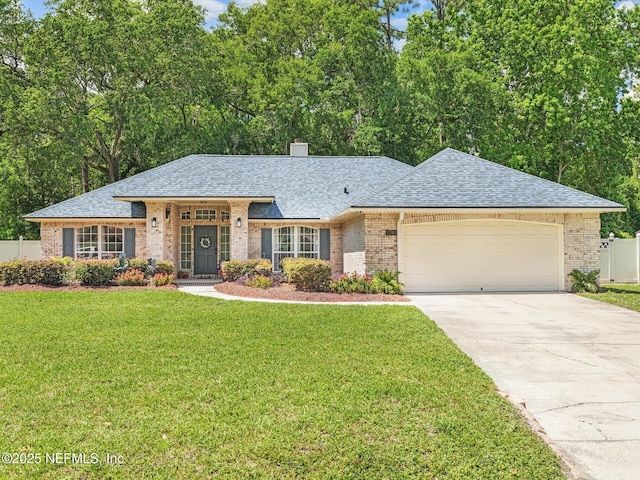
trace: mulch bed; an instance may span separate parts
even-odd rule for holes
[[[257,288],[245,286],[234,282],[224,282],[215,285],[215,289],[221,293],[241,297],[280,300],[301,301],[334,303],[347,302],[409,302],[409,299],[401,295],[375,294],[359,294],[355,293],[347,294],[341,294],[326,292],[306,292],[296,291],[294,285],[284,283],[279,286],[266,289]]]

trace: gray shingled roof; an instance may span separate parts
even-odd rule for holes
[[[621,209],[623,205],[491,162],[453,149],[447,148],[424,162],[407,174],[375,193],[365,198],[360,198],[353,206],[357,208],[370,207],[397,208],[574,208]]]
[[[386,157],[341,157],[241,156],[190,155],[94,191],[30,214],[26,218],[113,217],[131,217],[125,210],[129,204],[112,198],[141,199],[153,197],[166,198],[195,197],[225,197],[229,198],[264,197],[266,203],[252,203],[248,216],[255,219],[274,218],[308,219],[329,218],[348,208],[355,197],[376,191],[394,179],[412,170],[411,166]],[[350,194],[343,193],[346,187]]]
[[[451,149],[446,149],[415,168],[386,157],[337,157],[241,156],[191,155],[27,215],[28,219],[61,218],[145,218],[144,203],[129,200],[156,198],[206,198],[211,197],[234,198],[265,198],[250,205],[248,218],[257,219],[285,218],[294,219],[318,219],[331,218],[350,208],[571,208],[620,209],[622,205],[530,175]]]
[[[146,208],[144,203],[119,201],[113,198],[116,190],[123,183],[127,182],[132,179],[126,179],[119,182],[114,183],[79,196],[68,199],[25,216],[29,219],[60,218],[146,218]]]

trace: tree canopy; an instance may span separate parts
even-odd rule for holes
[[[539,176],[626,204],[628,213],[606,215],[602,230],[624,235],[640,230],[640,87],[640,7],[617,9],[615,0],[437,0],[430,11],[412,14],[413,0],[267,0],[242,9],[233,2],[209,32],[204,25],[204,12],[189,0],[53,0],[50,12],[37,21],[14,0],[0,0],[0,238],[38,237],[38,227],[23,220],[21,215],[191,153],[248,154],[283,154],[294,137],[309,141],[313,155],[386,155],[414,165],[445,147],[460,149]],[[406,32],[393,28],[391,20],[398,11],[410,12]]]

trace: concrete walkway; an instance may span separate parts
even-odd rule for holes
[[[420,308],[444,330],[496,383],[501,391],[525,400],[526,407],[554,442],[567,452],[584,478],[601,480],[640,479],[640,313],[568,294],[545,294],[410,295],[414,304]]]

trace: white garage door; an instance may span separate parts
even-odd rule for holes
[[[480,220],[403,226],[401,274],[407,292],[486,291],[556,291],[561,289],[562,253],[562,241],[561,226],[555,225],[493,220]]]

